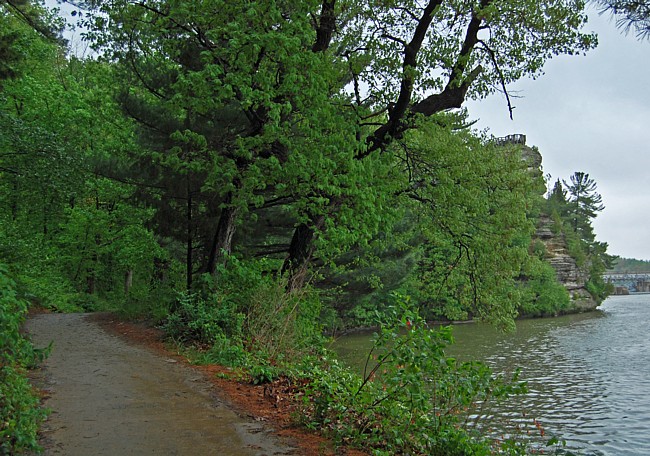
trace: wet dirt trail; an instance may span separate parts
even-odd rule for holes
[[[45,455],[87,456],[96,455],[187,455],[195,456],[212,455],[235,456],[296,454],[291,446],[274,435],[259,422],[243,419],[215,396],[203,374],[143,348],[131,345],[117,336],[109,334],[84,314],[40,314],[28,319],[26,328],[36,347],[44,347],[53,342],[52,353],[37,372],[35,381],[48,395],[44,405],[53,411],[43,427]]]

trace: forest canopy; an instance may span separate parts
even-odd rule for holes
[[[583,1],[415,1],[367,2],[330,0],[282,2],[167,2],[96,1],[75,3],[85,39],[97,51],[92,59],[66,55],[55,37],[61,28],[54,16],[30,2],[3,3],[3,54],[8,56],[3,85],[3,156],[4,216],[17,230],[6,231],[7,252],[21,252],[11,259],[34,257],[34,266],[46,259],[47,268],[33,268],[55,274],[62,301],[87,305],[123,294],[143,302],[155,288],[173,309],[176,291],[196,292],[232,286],[224,282],[234,261],[290,292],[314,289],[338,317],[362,313],[397,288],[418,296],[432,318],[483,318],[507,324],[516,314],[531,256],[529,251],[544,184],[513,148],[505,148],[472,130],[462,103],[500,90],[504,95],[504,109],[511,108],[507,85],[521,78],[541,76],[544,61],[555,55],[584,53],[596,45],[596,36],[580,31],[586,20]]]

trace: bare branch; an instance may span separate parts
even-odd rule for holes
[[[402,39],[398,37],[396,37],[387,33],[384,33],[380,36],[383,38],[387,38],[400,44],[404,46],[405,47],[409,45]]]
[[[426,7],[414,33],[412,40],[404,49],[403,73],[399,95],[397,101],[389,111],[389,120],[375,131],[368,139],[366,150],[357,155],[360,159],[376,150],[382,150],[393,139],[399,138],[409,127],[409,120],[415,113],[429,116],[448,109],[461,107],[470,86],[482,71],[482,67],[478,65],[467,74],[467,63],[478,41],[478,34],[481,29],[483,20],[478,12],[489,5],[494,0],[481,0],[478,11],[474,11],[465,33],[465,39],[450,73],[447,84],[442,92],[431,95],[411,107],[411,103],[414,80],[414,70],[417,65],[417,57],[433,19],[433,14],[442,2],[433,0]]]
[[[399,7],[399,6],[395,8],[396,10],[401,11],[405,13],[409,16],[415,21],[419,21],[420,20],[418,16],[408,8],[404,7]]]
[[[505,84],[505,79],[500,67],[497,61],[495,52],[482,40],[479,40],[479,42],[482,46],[482,50],[483,49],[487,52],[491,59],[498,74],[500,83],[508,105],[509,115],[510,119],[513,120],[513,113],[514,107],[512,106],[509,93]]]
[[[443,0],[431,0],[424,10],[422,15],[418,22],[411,40],[404,48],[404,57],[402,67],[402,78],[400,90],[397,101],[389,113],[389,119],[387,123],[375,131],[375,132],[369,139],[369,147],[361,154],[364,156],[375,150],[383,148],[389,141],[389,136],[393,135],[397,133],[409,107],[412,97],[414,78],[413,71],[417,66],[417,57],[432,22],[434,13],[441,4]]]

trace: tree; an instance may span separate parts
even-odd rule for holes
[[[344,56],[350,63],[350,77],[355,88],[353,100],[357,106],[374,108],[358,123],[362,127],[378,126],[359,143],[357,158],[364,158],[376,151],[386,151],[394,140],[399,140],[405,131],[418,125],[414,120],[419,116],[430,116],[449,109],[461,107],[467,96],[481,97],[497,89],[503,90],[511,110],[506,84],[525,75],[537,75],[546,59],[559,52],[585,51],[595,43],[592,36],[581,35],[578,30],[585,18],[582,14],[583,3],[550,4],[546,2],[494,2],[487,1],[458,4],[454,2],[430,1],[422,7],[406,2],[359,11],[348,30],[371,30],[367,33],[359,33],[349,41],[359,46],[346,50]],[[311,257],[308,241],[320,224],[320,215],[307,224],[298,225],[291,244],[305,246],[292,261]],[[557,29],[560,11],[569,17],[569,28]],[[368,97],[364,98],[359,88],[362,84],[370,87]]]
[[[533,211],[542,201],[542,179],[534,172],[518,147],[498,146],[487,138],[477,136],[465,129],[454,129],[455,121],[464,120],[457,115],[439,114],[433,119],[421,123],[417,131],[406,131],[401,151],[395,151],[397,176],[403,180],[391,204],[401,212],[401,222],[386,228],[373,245],[370,254],[355,249],[352,257],[375,258],[374,264],[363,264],[354,271],[339,278],[336,283],[350,294],[336,301],[337,308],[367,325],[367,315],[384,310],[390,294],[396,291],[414,298],[426,318],[433,320],[479,318],[505,326],[509,325],[523,299],[519,280],[530,261],[529,248],[534,225]]]
[[[608,12],[617,17],[617,26],[624,29],[627,34],[632,29],[634,29],[638,38],[642,39],[646,39],[650,38],[650,1],[646,0],[593,0],[602,8],[602,12]]]
[[[0,0],[0,14],[5,20],[8,15],[21,22],[51,43],[65,44],[65,40],[62,39],[61,35],[64,25],[64,21],[59,18],[52,12],[43,6],[42,2],[31,0]],[[2,46],[7,43],[2,43],[0,46],[0,53],[3,49]]]
[[[567,208],[567,191],[562,184],[562,181],[558,178],[555,183],[552,190],[549,193],[547,197],[549,204],[550,211],[556,210],[560,215],[565,215]]]
[[[47,236],[58,222],[57,217],[62,204],[67,204],[74,188],[79,184],[78,173],[71,172],[77,164],[73,164],[76,152],[79,118],[75,113],[73,100],[78,92],[66,91],[61,81],[66,77],[60,72],[64,69],[59,60],[60,50],[55,44],[45,39],[23,21],[0,10],[4,35],[17,37],[10,45],[10,49],[15,49],[21,57],[10,62],[9,77],[2,84],[0,95],[0,125],[3,134],[0,138],[0,172],[3,178],[0,182],[3,192],[2,205],[9,220]],[[61,132],[69,133],[70,137],[64,138]],[[68,109],[59,110],[69,102]]]
[[[547,199],[547,212],[555,219],[557,231],[563,233],[570,254],[574,259],[579,268],[590,275],[585,287],[597,302],[602,300],[609,294],[609,288],[604,282],[602,276],[606,269],[611,268],[617,257],[607,254],[608,243],[597,241],[592,225],[592,220],[605,208],[601,196],[597,191],[596,182],[583,172],[575,172],[570,178],[570,183],[564,180],[561,185],[559,178]]]
[[[606,207],[602,203],[602,197],[597,191],[597,183],[584,172],[575,172],[570,178],[570,184],[564,181],[569,197],[568,201],[569,205],[569,215],[573,229],[580,237],[580,238],[588,243],[594,242],[595,236],[592,228],[591,221]]]
[[[388,151],[392,142],[417,125],[416,119],[461,106],[466,97],[482,97],[526,75],[539,75],[545,60],[556,54],[583,52],[594,46],[594,36],[578,32],[585,20],[583,2],[482,1],[462,2],[434,0],[421,4],[411,1],[389,2],[325,1],[317,5],[314,1],[254,3],[244,2],[97,2],[101,13],[93,18],[91,37],[105,56],[130,66],[141,89],[165,102],[175,104],[182,119],[190,116],[190,130],[206,139],[207,148],[221,172],[217,174],[223,207],[215,239],[231,240],[234,228],[259,198],[260,190],[272,199],[289,197],[296,227],[288,247],[289,255],[285,267],[295,277],[304,277],[303,266],[314,257],[315,242],[329,229],[347,222],[337,214],[353,203],[352,195],[340,195],[341,189],[352,188],[353,172],[363,167],[349,161],[369,158],[377,151]],[[224,142],[215,143],[202,131],[198,131],[192,118],[213,117],[228,108],[244,121]],[[169,90],[155,91],[154,79],[166,74]],[[358,226],[347,230],[365,239],[368,231]],[[230,252],[229,241],[220,248]],[[228,213],[238,208],[235,218]]]
[[[37,364],[44,356],[43,350],[35,349],[22,330],[28,311],[28,303],[20,297],[17,287],[6,265],[0,263],[0,363],[1,367],[0,372],[0,455],[22,454],[26,452],[39,452],[38,437],[39,426],[46,417],[48,413],[40,407],[39,399],[26,374],[26,368]]]
[[[111,96],[113,69],[105,63],[66,58],[61,45],[46,38],[22,20],[8,14],[0,24],[19,38],[13,43],[20,51],[21,58],[13,62],[14,75],[4,81],[0,93],[0,212],[0,257],[15,266],[20,280],[44,304],[54,307],[79,308],[67,303],[83,303],[118,290],[120,295],[127,289],[141,293],[151,282],[152,256],[160,250],[147,227],[152,211],[137,204],[133,198],[135,188],[127,182],[108,181],[102,176],[112,174],[111,169],[117,161],[121,168],[129,168],[125,151],[136,151],[132,123],[125,117]]]

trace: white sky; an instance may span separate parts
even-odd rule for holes
[[[588,173],[596,182],[606,208],[593,222],[598,241],[609,242],[609,253],[624,257],[650,260],[650,214],[646,205],[650,200],[650,40],[639,41],[632,31],[629,35],[616,28],[615,21],[608,15],[601,16],[593,10],[586,30],[598,32],[600,45],[586,56],[557,57],[546,64],[544,75],[536,80],[521,81],[510,88],[524,98],[514,99],[514,121],[510,120],[506,100],[499,94],[482,101],[467,103],[470,117],[479,120],[476,127],[481,130],[487,128],[496,137],[517,133],[527,134],[527,145],[538,147],[543,157],[543,171],[552,175],[552,183],[558,178],[567,180],[576,170]]]

